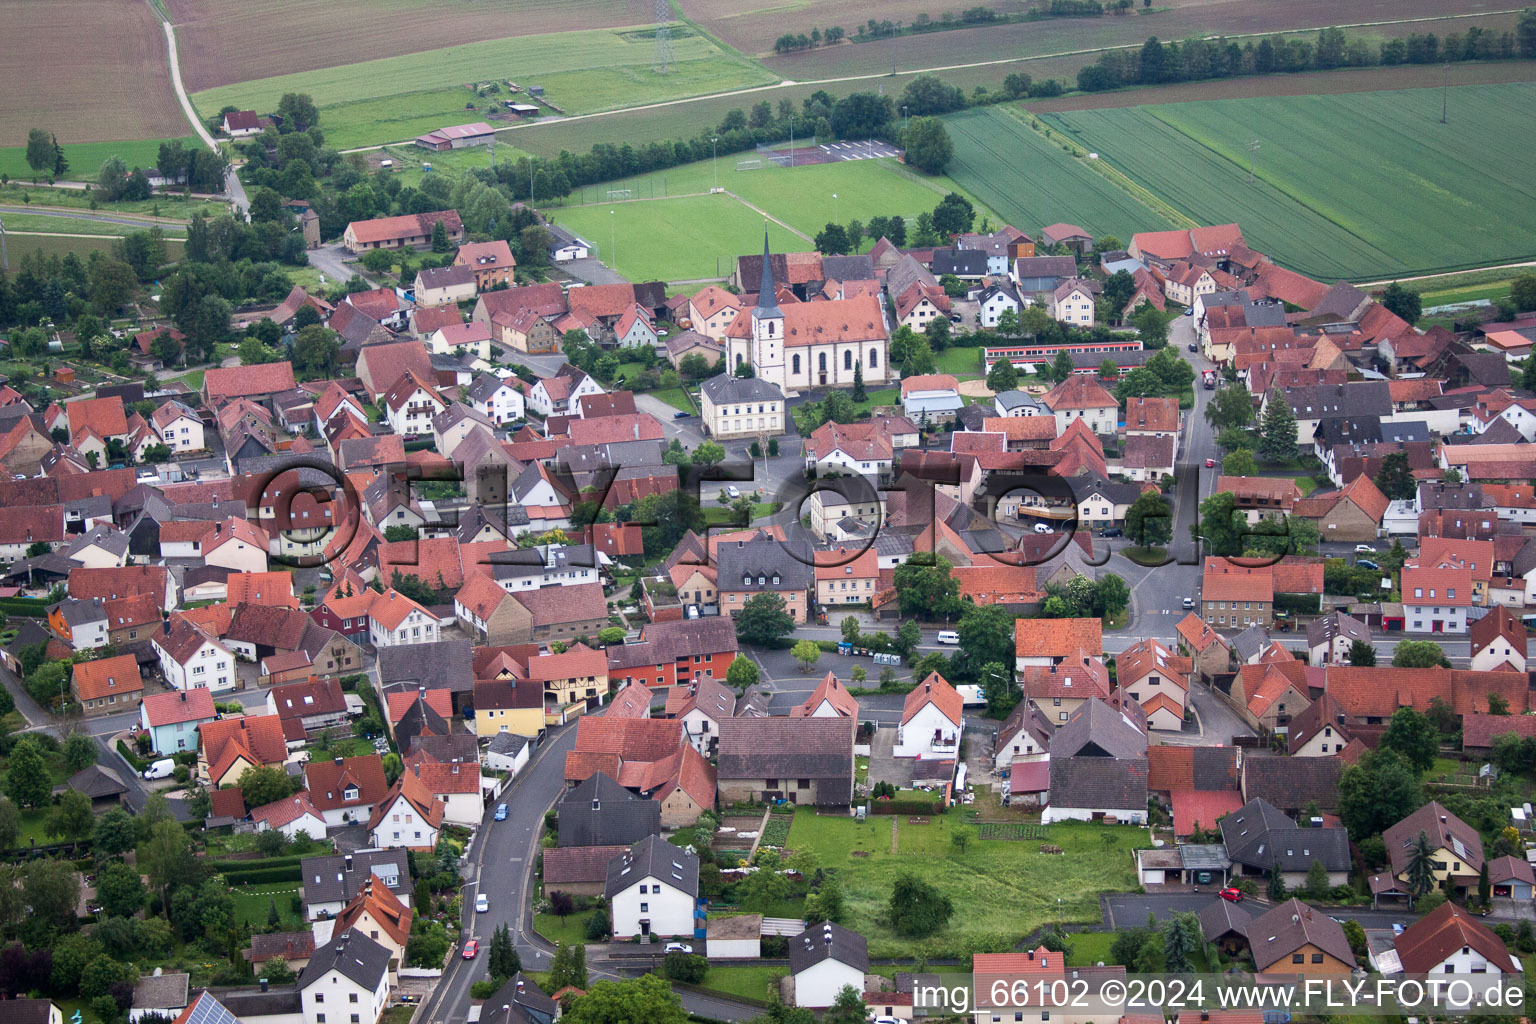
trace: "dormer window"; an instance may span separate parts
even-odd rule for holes
[[[359,795],[358,787],[352,786],[343,790],[343,798],[348,801],[356,800]]]
[[[772,584],[777,586],[780,582],[780,577],[778,574],[774,574],[772,578]]]
[[[742,579],[744,586],[749,586],[752,581],[750,575],[744,575]]]

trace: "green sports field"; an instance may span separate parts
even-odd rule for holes
[[[590,30],[481,41],[408,55],[250,81],[201,91],[191,98],[205,117],[228,105],[264,111],[274,109],[283,92],[309,93],[319,106],[327,143],[343,149],[406,139],[443,125],[485,118],[508,98],[527,99],[506,90],[505,81],[544,86],[547,99],[570,115],[746,87],[776,81],[772,74],[684,27],[672,43],[676,67],[664,76],[650,71],[655,42],[648,29]],[[480,97],[468,85],[502,82],[501,91]]]
[[[1462,86],[1449,91],[1449,124],[1440,124],[1442,93],[1437,89],[1200,102],[1039,115],[1045,123],[1063,132],[1199,223],[1240,222],[1248,243],[1290,268],[1320,279],[1375,279],[1529,259],[1536,253],[1536,120],[1514,112],[1536,108],[1536,83]],[[1026,190],[1032,182],[1021,170],[1006,186]],[[1255,141],[1253,185],[1248,184],[1249,145]]]
[[[714,195],[618,203],[548,211],[553,221],[586,239],[609,266],[632,281],[660,280],[668,282],[720,278],[732,273],[737,255],[761,250],[764,218],[730,196]],[[768,226],[770,243],[776,251],[804,250],[807,243],[771,222]]]
[[[710,160],[586,188],[570,197],[570,203],[604,203],[610,190],[631,189],[633,199],[706,193],[716,184],[811,237],[834,219],[845,225],[855,219],[867,222],[871,217],[899,215],[910,219],[933,208],[956,184],[947,177],[927,177],[908,170],[893,159],[856,160],[786,168],[752,152],[719,157],[718,176]],[[997,215],[985,206],[979,206],[976,217],[990,216],[997,223]],[[752,170],[736,170],[741,161],[755,161],[761,166]]]
[[[1173,219],[1132,194],[1123,184],[1090,166],[1086,155],[1075,156],[1025,122],[1028,115],[989,106],[947,117],[945,122],[956,151],[948,175],[991,207],[1007,222],[1031,234],[1046,225],[1061,222],[1075,223],[1096,236],[1111,234],[1127,239],[1135,231],[1160,230],[1177,226]]]

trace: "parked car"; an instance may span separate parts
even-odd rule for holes
[[[1243,895],[1242,891],[1234,887],[1228,887],[1221,890],[1219,893],[1220,898],[1233,902],[1241,902]]]
[[[940,644],[955,645],[959,644],[959,636],[957,631],[940,631],[937,635],[936,642]]]
[[[477,895],[475,903],[475,909],[477,913],[484,913],[489,911],[490,907],[489,898],[487,894],[481,893]]]
[[[734,485],[730,485],[727,489],[727,496],[732,500],[738,499],[741,495],[739,488]]]
[[[689,954],[693,953],[693,948],[690,944],[678,942],[672,942],[665,945],[665,953],[682,953]]]
[[[1101,537],[1108,538],[1113,538],[1124,537],[1123,529],[1118,527],[1109,527],[1101,531]]]
[[[1363,558],[1357,558],[1356,565],[1359,567],[1378,571],[1380,567],[1378,563],[1372,560]]]
[[[1198,343],[1194,342],[1190,342],[1187,348],[1189,352],[1198,352]]]
[[[1376,549],[1372,545],[1366,544],[1356,544],[1354,551],[1358,554],[1372,554],[1376,553]]]
[[[508,804],[502,803],[497,806],[494,816],[494,820],[499,821],[505,821],[508,815]]]
[[[1183,608],[1188,609],[1194,609],[1196,604],[1195,601],[1192,597],[1184,597],[1182,603]]]
[[[464,944],[462,956],[466,960],[471,960],[475,958],[478,952],[478,940],[471,939]]]
[[[152,780],[170,777],[174,774],[175,764],[171,758],[162,758],[154,761],[141,772],[143,778]]]
[[[1055,532],[1049,524],[1043,523],[1036,523],[1034,526],[1034,532],[1038,534],[1051,534]]]
[[[674,413],[674,419],[679,419],[688,418],[691,414],[690,412],[683,410],[679,410]]]
[[[1193,307],[1187,307],[1184,311],[1183,316],[1193,316]]]

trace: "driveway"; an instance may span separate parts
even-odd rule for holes
[[[553,269],[563,272],[580,281],[590,284],[618,284],[627,283],[627,279],[611,269],[595,257],[560,263]]]
[[[911,782],[910,761],[899,759],[892,754],[896,737],[896,727],[890,726],[876,729],[871,741],[871,755],[869,777],[871,784],[882,781],[889,782],[899,789],[908,787]]]
[[[1204,892],[1168,895],[1119,894],[1101,896],[1104,923],[1110,930],[1145,926],[1149,912],[1162,922],[1175,912],[1199,912],[1217,898],[1215,886]],[[1413,913],[1402,908],[1371,909],[1367,907],[1324,907],[1318,911],[1342,920],[1355,920],[1367,929],[1389,929],[1393,923],[1413,920]],[[1257,917],[1273,905],[1262,899],[1245,899],[1241,905]]]

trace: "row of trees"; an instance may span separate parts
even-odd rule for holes
[[[1277,73],[1288,73],[1376,65],[1427,64],[1456,61],[1536,57],[1536,11],[1526,10],[1513,32],[1496,33],[1477,26],[1440,38],[1429,32],[1375,43],[1362,36],[1350,37],[1339,27],[1321,29],[1314,42],[1277,36],[1242,44],[1222,38],[1163,42],[1153,35],[1139,48],[1103,52],[1095,63],[1081,68],[1076,75],[1079,90],[1100,91],[1128,86]]]

